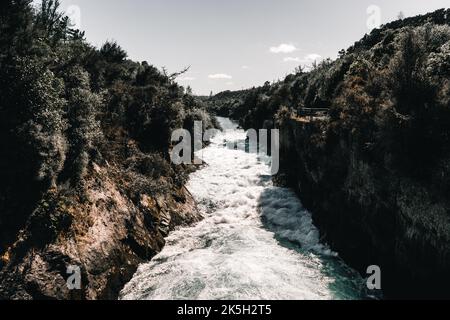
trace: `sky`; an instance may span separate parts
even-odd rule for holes
[[[237,90],[261,85],[266,81],[282,79],[300,65],[307,67],[314,61],[326,58],[335,59],[339,50],[349,47],[376,26],[394,20],[401,12],[407,17],[432,11],[450,6],[449,0],[285,0],[61,0],[62,8],[80,29],[86,31],[86,39],[95,46],[100,46],[107,40],[116,40],[128,53],[130,58],[137,61],[146,61],[159,68],[165,67],[170,72],[176,72],[190,66],[189,72],[177,79],[182,86],[191,86],[195,94],[205,95],[226,90]]]

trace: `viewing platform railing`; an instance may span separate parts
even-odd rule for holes
[[[296,110],[296,115],[301,118],[304,117],[310,117],[310,121],[313,121],[315,117],[325,117],[329,115],[329,108],[300,108]]]

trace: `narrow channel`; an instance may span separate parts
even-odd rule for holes
[[[191,299],[248,300],[359,299],[364,298],[364,282],[358,273],[345,265],[339,257],[320,241],[319,230],[314,226],[311,216],[291,190],[274,186],[270,172],[270,158],[228,147],[229,142],[245,143],[246,133],[233,122],[225,118],[218,118],[224,131],[214,137],[211,144],[197,155],[206,162],[205,167],[192,174],[188,186],[205,218],[195,226],[183,228],[171,233],[162,252],[150,262],[140,266],[134,277],[121,292],[121,299],[156,300],[166,299],[177,300]]]

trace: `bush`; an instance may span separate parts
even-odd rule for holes
[[[292,114],[291,110],[287,107],[285,106],[280,107],[280,108],[275,116],[276,123],[277,127],[282,127],[287,124],[285,123],[290,120],[292,116]]]
[[[0,138],[5,139],[11,138],[9,131],[14,133],[13,142],[6,142],[2,145],[11,143],[15,145],[10,151],[3,150],[5,155],[16,152],[15,159],[22,159],[18,162],[9,162],[16,167],[19,172],[28,172],[36,179],[54,186],[58,175],[62,171],[66,153],[66,140],[64,132],[67,127],[67,122],[64,118],[66,103],[63,90],[63,82],[55,77],[53,73],[37,61],[32,59],[23,58],[16,60],[15,64],[5,69],[1,76],[1,87],[6,89],[1,92],[0,97],[2,129],[7,132]]]
[[[70,69],[68,78],[66,82],[68,87],[68,115],[69,127],[68,134],[70,149],[68,162],[69,170],[75,181],[80,182],[87,173],[87,167],[90,161],[90,155],[97,152],[99,144],[103,136],[98,118],[99,111],[103,102],[101,96],[90,91],[90,87],[89,74],[80,67]]]

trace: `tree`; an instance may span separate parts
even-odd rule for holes
[[[84,37],[84,33],[77,30],[71,29],[71,23],[69,19],[60,9],[60,4],[59,0],[42,0],[39,10],[37,12],[34,25],[35,31],[39,38],[45,39],[52,47],[58,45],[61,40],[76,39],[81,39]]]
[[[127,57],[127,55],[126,51],[121,48],[115,41],[108,41],[102,46],[100,50],[100,54],[107,62],[112,63],[120,63],[124,61]]]
[[[89,75],[81,66],[76,66],[67,72],[68,74],[66,81],[68,88],[68,119],[69,123],[68,136],[70,149],[68,159],[68,170],[76,183],[82,181],[87,172],[87,168],[92,156],[96,152],[99,143],[102,137],[100,123],[97,118],[98,111],[102,103],[101,95],[90,92],[90,82]]]
[[[0,64],[3,57],[10,55],[11,56],[16,56],[24,51],[30,49],[34,36],[31,30],[34,19],[30,4],[32,0],[5,0],[0,2]]]
[[[42,181],[47,186],[55,187],[57,177],[63,168],[66,152],[66,140],[64,134],[67,125],[64,119],[64,110],[66,102],[63,96],[63,82],[38,61],[27,58],[20,58],[15,61],[15,65],[11,66],[1,74],[1,87],[8,90],[1,90],[0,101],[1,108],[2,130],[6,131],[2,138],[12,140],[5,144],[17,144],[11,149],[10,162],[21,174],[29,175],[38,181]],[[4,154],[10,153],[3,149]]]
[[[162,68],[163,72],[163,73],[169,80],[169,82],[173,82],[180,76],[188,72],[190,68],[190,66],[189,66],[180,71],[170,74],[168,72],[166,68],[164,67]]]

